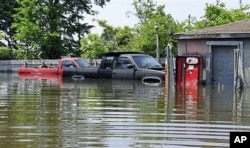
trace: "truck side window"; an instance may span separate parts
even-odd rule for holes
[[[114,57],[113,56],[109,56],[107,57],[106,57],[104,62],[103,69],[111,69],[112,67],[112,65]]]
[[[64,60],[62,64],[64,68],[65,67],[74,67],[74,63],[70,60]]]
[[[127,67],[128,69],[127,64],[131,64],[131,62],[128,57],[120,57],[118,58],[117,58],[115,66],[116,69],[127,69]]]

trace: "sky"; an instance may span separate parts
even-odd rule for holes
[[[121,27],[127,25],[132,27],[133,26],[138,22],[136,17],[135,17],[130,13],[129,16],[127,12],[136,12],[135,11],[132,5],[133,0],[111,0],[110,2],[106,4],[103,8],[95,6],[94,9],[98,11],[99,13],[97,16],[91,17],[90,16],[86,18],[88,23],[95,25],[96,27],[91,30],[92,33],[96,33],[100,34],[102,31],[101,27],[97,27],[99,26],[94,22],[92,22],[92,18],[93,19],[107,20],[109,25],[115,26],[116,27],[120,26]],[[189,14],[194,17],[198,19],[203,16],[205,11],[204,11],[206,3],[211,4],[215,4],[217,0],[153,0],[159,5],[165,5],[165,11],[167,14],[171,14],[174,19],[178,21],[182,21],[186,19],[187,19]],[[226,4],[226,8],[231,9],[239,8],[239,2],[240,0],[220,0],[220,2],[222,2]],[[244,5],[249,4],[250,4],[250,0],[241,0]]]

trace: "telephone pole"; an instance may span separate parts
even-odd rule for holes
[[[155,22],[156,38],[156,58],[159,63],[160,63],[160,55],[159,42],[159,27],[157,22]]]

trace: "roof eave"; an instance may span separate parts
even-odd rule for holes
[[[220,39],[224,38],[222,39],[229,38],[227,39],[234,38],[250,38],[250,33],[220,33],[216,34],[176,34],[172,37],[175,37],[173,38],[178,40],[189,39],[209,39],[207,38],[212,39]]]

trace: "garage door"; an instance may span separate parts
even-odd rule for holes
[[[234,58],[233,49],[235,49],[238,47],[234,46],[213,46],[212,49],[212,84],[215,85],[219,85],[217,84],[224,85],[233,85],[234,83]]]

